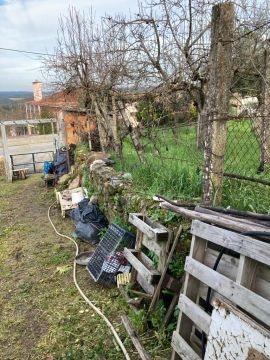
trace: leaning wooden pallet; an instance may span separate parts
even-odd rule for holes
[[[218,298],[225,299],[226,303],[239,307],[241,311],[249,316],[254,324],[259,324],[265,329],[270,328],[270,244],[265,242],[205,223],[197,220],[193,220],[191,231],[193,235],[189,257],[187,257],[185,267],[186,275],[183,290],[180,296],[178,305],[181,310],[176,330],[173,334],[172,343],[173,350],[172,359],[203,359],[204,348],[203,339],[207,338],[211,324],[211,311],[214,300]],[[219,255],[221,248],[227,249],[229,253],[222,256],[216,271],[212,269]],[[208,292],[209,292],[208,287],[213,290],[210,298]],[[207,296],[209,299],[211,304],[207,305]],[[238,226],[242,227],[242,223]]]
[[[159,282],[160,274],[163,271],[168,252],[169,246],[168,239],[169,241],[169,231],[163,226],[154,222],[149,218],[143,214],[131,213],[129,216],[129,222],[133,224],[137,229],[137,235],[136,248],[135,250],[124,248],[124,256],[132,266],[135,275],[135,279],[147,294],[153,295],[155,290],[155,285]],[[157,269],[155,269],[152,260],[144,254],[141,250],[142,245],[156,254],[160,260]]]

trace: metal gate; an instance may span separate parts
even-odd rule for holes
[[[45,151],[41,152],[33,152],[20,154],[16,154],[10,155],[11,164],[12,166],[12,170],[14,170],[22,168],[29,168],[29,173],[39,173],[43,172],[43,165],[44,161],[51,161],[53,160],[54,152],[52,151]],[[16,157],[20,157],[21,161],[22,162],[16,162]]]

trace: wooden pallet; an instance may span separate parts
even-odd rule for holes
[[[191,231],[193,236],[189,255],[186,260],[185,268],[186,274],[183,290],[180,296],[178,305],[181,311],[179,317],[176,330],[173,334],[172,341],[173,352],[172,359],[197,360],[202,359],[200,334],[203,332],[208,335],[211,322],[211,314],[206,312],[202,305],[205,300],[208,287],[212,289],[211,303],[218,298],[225,298],[230,303],[238,307],[256,321],[266,327],[270,327],[270,244],[264,242],[193,219]],[[223,255],[216,272],[212,269],[218,255],[221,246],[231,251],[229,255]]]
[[[146,293],[146,294],[153,295],[155,291],[155,288],[160,278],[162,272],[165,266],[170,244],[170,233],[166,227],[154,222],[149,218],[141,214],[132,213],[129,217],[129,222],[133,224],[137,229],[137,237],[135,250],[124,248],[124,255],[132,266],[132,275],[131,282],[135,281],[139,283],[139,284]],[[176,292],[180,292],[181,283],[177,280],[166,274],[163,284],[163,286],[168,288]],[[144,254],[141,250],[142,245],[156,254],[160,259],[156,270],[152,260]]]

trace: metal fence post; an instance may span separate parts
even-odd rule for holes
[[[34,173],[36,173],[36,169],[35,160],[34,153],[32,153],[32,157],[33,165]]]

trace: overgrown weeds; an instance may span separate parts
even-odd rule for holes
[[[133,190],[143,197],[151,197],[155,194],[162,194],[172,199],[187,200],[196,203],[201,202],[203,173],[202,175],[203,163],[203,155],[201,151],[196,148],[196,136],[195,127],[190,125],[180,127],[180,144],[174,144],[172,133],[170,129],[164,129],[156,132],[156,136],[154,136],[150,139],[144,138],[145,163],[140,163],[137,157],[130,139],[125,139],[123,152],[124,156],[122,161],[116,159],[116,170],[121,171],[128,172],[132,174],[134,186]],[[259,161],[259,149],[258,142],[250,127],[249,120],[240,124],[234,124],[229,126],[228,137],[228,143],[225,161],[225,170],[244,175],[264,178],[269,178],[269,173],[258,175],[256,172]],[[224,178],[223,195],[222,205],[242,210],[246,210],[267,213],[270,211],[268,199],[270,192],[269,187],[255,183]],[[249,149],[249,143],[253,150]]]

